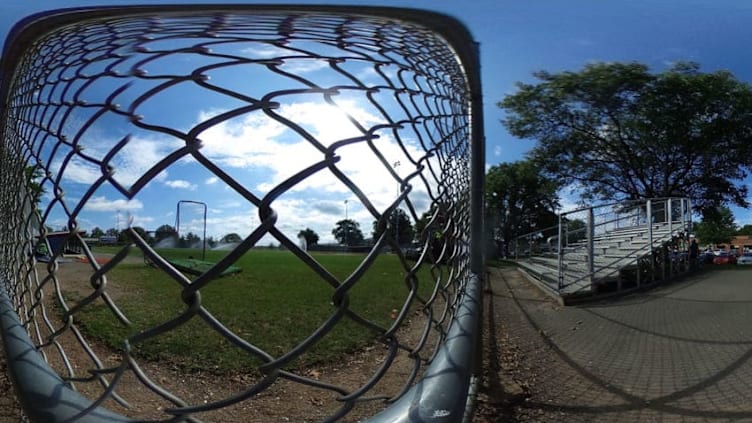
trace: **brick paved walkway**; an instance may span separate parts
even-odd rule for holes
[[[489,375],[481,401],[478,421],[502,421],[623,422],[695,422],[752,421],[752,268],[706,272],[651,291],[611,301],[562,308],[545,297],[512,268],[492,269],[486,303],[487,352],[496,353],[485,357]]]

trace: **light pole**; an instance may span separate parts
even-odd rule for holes
[[[347,248],[348,244],[348,223],[349,225],[348,218],[348,199],[344,200],[345,210],[345,220],[344,224],[345,232],[344,237],[345,241],[345,245]]]

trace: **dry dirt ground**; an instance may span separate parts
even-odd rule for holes
[[[536,333],[520,332],[519,327],[524,325],[508,302],[509,281],[520,283],[516,270],[491,269],[484,295],[484,355],[483,375],[473,421],[482,423],[505,422],[558,421],[556,411],[530,410],[521,405],[532,395],[546,395],[534,392],[537,380],[545,377],[547,348]],[[229,422],[313,422],[322,420],[338,406],[333,394],[308,388],[296,383],[284,382],[275,385],[253,399],[213,414],[199,416],[204,421]],[[225,397],[247,386],[253,375],[240,375],[221,378],[208,374],[181,375],[176,368],[144,362],[144,370],[155,380],[190,402],[199,403]],[[306,376],[346,386],[356,386],[383,361],[384,347],[372,347],[359,352],[335,364],[305,371]],[[128,412],[140,419],[166,418],[161,409],[170,405],[146,389],[131,375],[121,380],[119,390],[135,407]],[[0,350],[0,423],[20,422],[24,419],[7,375],[4,353]],[[401,356],[375,391],[388,395],[398,392],[412,367],[411,361]],[[358,407],[340,421],[355,422],[373,414],[383,407],[383,402]],[[95,345],[99,356],[117,363],[118,357]],[[76,266],[65,266],[66,280],[75,279]],[[402,335],[415,338],[420,336],[420,327],[413,327],[412,332]],[[119,412],[125,411],[109,399],[106,406]],[[84,392],[96,390],[87,386],[78,386]],[[87,361],[82,358],[73,357],[73,361]],[[512,331],[518,336],[509,336]]]

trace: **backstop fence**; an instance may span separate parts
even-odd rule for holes
[[[451,17],[419,10],[361,7],[194,5],[68,9],[33,15],[14,26],[3,51],[0,121],[0,307],[3,344],[9,372],[27,417],[33,422],[158,420],[171,421],[461,421],[467,410],[478,353],[484,168],[478,50],[466,28]],[[207,254],[198,273],[174,264],[176,249],[160,247],[150,235],[167,233],[176,201],[188,197],[209,207],[203,221],[211,234],[238,233],[239,241]],[[366,253],[343,255],[310,253],[297,242],[303,228],[325,235],[331,234],[343,243],[355,237],[372,246]],[[86,244],[100,228],[120,245],[108,248]],[[276,255],[260,255],[255,247],[277,246]],[[243,269],[224,277],[229,268]]]

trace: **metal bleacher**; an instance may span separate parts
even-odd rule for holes
[[[561,214],[559,226],[532,232],[517,238],[513,244],[513,258],[520,268],[533,282],[565,303],[573,299],[628,291],[669,278],[689,270],[686,248],[691,226],[691,212],[689,200],[679,198],[646,200],[642,202],[618,203],[581,209]]]

